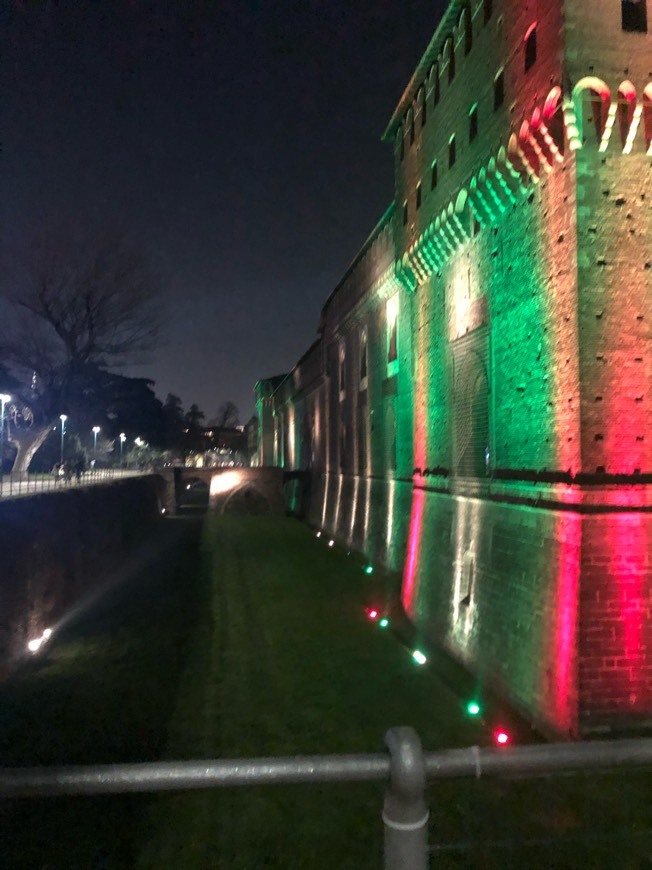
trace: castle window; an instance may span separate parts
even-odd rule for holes
[[[488,23],[492,16],[493,12],[493,0],[483,0],[483,22],[485,26]]]
[[[359,386],[360,390],[364,390],[367,388],[368,374],[368,370],[367,333],[364,329],[361,334],[360,343],[360,382]]]
[[[504,70],[501,70],[494,80],[494,111],[501,107],[503,105],[505,96],[504,75]]]
[[[427,107],[426,92],[424,87],[420,92],[419,102],[421,109],[421,127],[425,126],[427,119]]]
[[[455,135],[452,135],[449,141],[449,160],[448,162],[449,168],[452,168],[456,161],[456,142]]]
[[[462,14],[464,21],[464,49],[465,55],[468,55],[471,51],[473,43],[472,20],[470,10],[467,6]]]
[[[408,221],[408,204],[407,200],[406,200],[403,205],[403,226],[407,225]]]
[[[399,299],[397,293],[386,302],[387,338],[387,356],[388,374],[391,375],[397,370],[398,364],[398,354],[397,350],[398,336],[398,319]]]
[[[478,107],[476,103],[472,108],[469,114],[469,142],[473,141],[477,138],[478,132]]]
[[[529,29],[525,38],[525,57],[524,68],[526,72],[530,70],[535,63],[537,58],[537,33],[536,22]]]
[[[451,36],[448,40],[448,83],[450,84],[454,80],[456,71],[455,70],[455,53],[454,42]]]
[[[420,181],[416,188],[416,210],[420,209],[422,200],[422,185]]]
[[[438,179],[438,165],[436,160],[432,162],[431,171],[431,190],[433,190],[437,187]]]
[[[621,5],[621,11],[622,29],[627,32],[647,32],[647,5],[646,0],[622,0]]]

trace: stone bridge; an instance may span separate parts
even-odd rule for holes
[[[225,513],[284,515],[286,511],[285,484],[292,480],[305,481],[306,472],[285,472],[282,468],[270,467],[231,467],[197,468],[180,467],[162,471],[161,476],[165,479],[167,492],[166,507],[169,513],[176,513],[183,498],[184,490],[194,483],[201,482],[207,485],[209,494],[209,510]]]

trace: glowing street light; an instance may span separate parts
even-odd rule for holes
[[[99,426],[95,426],[92,428],[93,438],[93,450],[94,458],[96,458],[97,452],[97,436],[101,430]]]
[[[3,479],[3,468],[4,446],[4,428],[5,408],[5,404],[11,400],[11,396],[7,394],[0,394],[0,404],[1,408],[0,413],[0,492],[2,491]]]
[[[120,467],[123,468],[123,450],[124,444],[126,440],[126,434],[122,431],[119,436],[120,444]]]
[[[65,433],[66,429],[65,424],[68,418],[66,414],[60,414],[61,428],[61,435],[60,458],[60,462],[63,466],[64,456],[64,443]]]

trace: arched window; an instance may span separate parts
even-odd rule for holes
[[[432,87],[433,93],[433,105],[436,106],[440,101],[441,93],[440,86],[440,82],[439,65],[437,62],[433,67],[431,74]]]
[[[398,368],[398,324],[399,302],[398,292],[387,301],[386,306],[387,342],[387,372],[388,376],[395,374]]]
[[[467,5],[463,10],[460,17],[460,28],[464,35],[464,51],[466,57],[471,51],[473,43],[472,18],[470,9]]]
[[[454,80],[456,72],[455,69],[455,50],[453,37],[449,37],[446,42],[446,51],[448,62],[448,83],[450,84]]]
[[[361,333],[360,340],[360,383],[359,385],[361,391],[367,388],[368,370],[368,349],[367,332],[365,328]]]
[[[630,131],[634,117],[634,113],[636,106],[636,90],[630,81],[624,81],[618,90],[617,101],[618,120],[621,144],[624,150],[628,145],[631,151]]]
[[[525,47],[524,58],[524,68],[526,73],[535,64],[537,57],[537,25],[536,22],[531,25],[526,34],[524,42]]]
[[[488,23],[493,13],[493,0],[483,0],[483,22],[485,26]]]
[[[417,97],[417,103],[420,108],[421,112],[421,127],[425,126],[427,119],[427,107],[425,87],[420,87]]]

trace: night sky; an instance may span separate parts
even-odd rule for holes
[[[254,410],[252,387],[257,379],[287,371],[315,338],[320,308],[393,196],[392,149],[379,139],[446,5],[445,0],[390,0],[346,2],[198,0],[64,0],[39,3],[0,0],[0,110],[2,142],[0,232],[20,234],[42,220],[120,226],[147,249],[165,279],[168,316],[165,345],[143,366],[126,373],[153,378],[159,398],[178,393],[185,407],[196,401],[210,420],[223,400],[235,400],[244,422]]]

